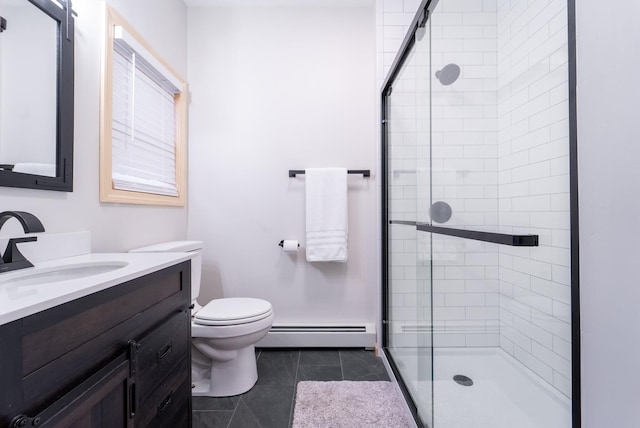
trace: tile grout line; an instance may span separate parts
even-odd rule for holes
[[[345,378],[344,380],[344,374],[342,358],[342,352],[339,348],[338,352],[340,364],[341,373],[341,377],[344,382]]]
[[[290,409],[289,423],[287,427],[292,427],[294,412],[296,394],[298,374],[299,368],[302,351],[300,348],[298,351],[298,358],[296,364],[294,380],[292,394]]]
[[[232,415],[227,426],[227,428],[229,428],[230,427],[237,410],[241,401],[243,400],[242,395],[245,395],[243,394],[242,393],[238,401],[237,402],[232,414]],[[262,350],[259,350],[256,356],[256,365],[258,360],[262,352]]]
[[[240,397],[234,409],[231,417],[227,426],[227,428],[229,428],[230,427],[237,410],[237,409],[239,406],[239,404],[242,399],[242,397]]]

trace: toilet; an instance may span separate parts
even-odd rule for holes
[[[192,396],[224,397],[241,394],[251,389],[258,379],[255,352],[255,344],[267,334],[273,323],[274,315],[270,302],[254,298],[228,298],[214,299],[202,307],[196,302],[200,289],[202,262],[202,241],[175,241],[134,249],[129,252],[189,252],[194,254],[191,260],[191,297],[193,305],[191,326],[192,346],[192,382],[195,386],[192,390]]]

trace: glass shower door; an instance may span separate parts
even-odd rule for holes
[[[566,1],[536,2],[485,2],[441,0],[430,15],[431,35],[432,192],[434,204],[446,204],[445,216],[431,215],[431,228],[433,244],[434,428],[488,426],[495,428],[567,428],[571,426],[571,351],[570,289],[569,200],[568,81],[567,60]]]
[[[422,31],[422,37],[416,37],[414,48],[406,59],[395,80],[390,94],[386,97],[387,151],[386,155],[387,173],[387,315],[385,320],[388,340],[387,347],[394,367],[403,379],[407,391],[416,407],[418,418],[428,426],[433,426],[432,316],[431,257],[431,236],[420,232],[415,228],[416,223],[424,219],[431,201],[430,168],[430,81],[428,77],[430,65],[429,40]]]
[[[433,199],[429,224],[446,232],[459,231],[498,232],[497,113],[495,83],[495,33],[488,31],[495,26],[482,26],[482,22],[489,22],[488,15],[477,18],[464,12],[474,6],[456,0],[442,1],[430,16],[432,32],[432,66],[430,70],[432,114],[432,177]],[[499,346],[499,282],[498,278],[499,252],[498,244],[425,231],[433,239],[433,279],[434,381],[434,428],[446,427],[499,426],[491,419],[499,408],[505,411],[505,403],[486,413],[487,407],[497,403],[497,398],[487,399],[490,389],[485,387],[491,380],[486,380],[484,363],[493,356],[488,350]],[[460,25],[452,25],[451,9],[455,9]],[[465,19],[473,24],[463,25]]]
[[[579,426],[579,381],[573,378],[579,371],[578,356],[578,268],[574,263],[577,232],[577,199],[571,197],[577,178],[570,165],[575,159],[575,136],[571,137],[570,58],[567,1],[555,0],[546,2],[466,0],[422,1],[429,13],[419,12],[383,88],[383,137],[386,270],[385,350],[414,407],[420,423],[431,428],[469,427],[518,428],[566,428]]]

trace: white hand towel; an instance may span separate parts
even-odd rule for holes
[[[343,168],[313,168],[305,170],[306,194],[306,257],[309,262],[331,261],[346,262],[348,257],[347,247],[348,227],[347,182],[347,170]]]

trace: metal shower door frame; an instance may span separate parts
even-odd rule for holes
[[[571,255],[571,295],[572,403],[572,428],[581,428],[581,369],[580,346],[580,290],[579,257],[578,165],[577,124],[577,105],[576,36],[576,13],[575,0],[567,0],[568,29],[568,76],[569,98],[569,176]],[[440,0],[422,0],[417,12],[410,25],[407,33],[384,81],[380,91],[381,111],[381,167],[382,171],[381,200],[381,223],[382,244],[381,249],[382,317],[383,349],[387,350],[389,341],[389,311],[388,228],[391,220],[388,214],[388,165],[387,161],[388,151],[388,99],[392,91],[392,85],[415,44],[415,32],[425,25],[431,14],[438,4]],[[416,406],[408,390],[392,357],[387,352],[388,359],[416,421],[420,423]]]

